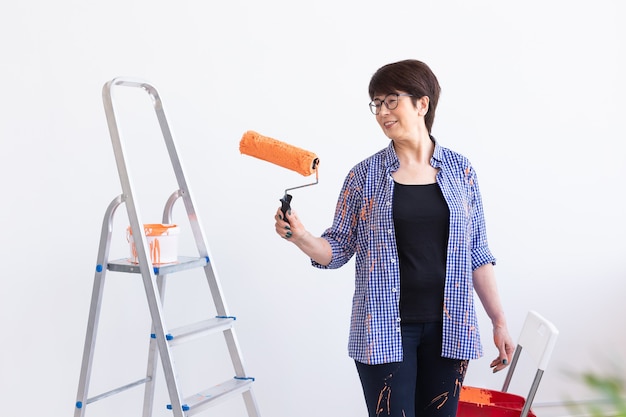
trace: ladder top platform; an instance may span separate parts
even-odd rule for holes
[[[160,264],[154,264],[153,267],[155,275],[172,273],[190,269],[202,267],[206,266],[209,262],[208,258],[204,257],[182,257],[181,255],[176,263]],[[127,259],[120,259],[118,260],[110,261],[107,266],[110,271],[132,273],[141,273],[140,265],[132,262]]]

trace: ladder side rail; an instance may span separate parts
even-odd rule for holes
[[[160,352],[169,394],[175,416],[184,417],[182,406],[182,395],[177,382],[170,350],[166,338],[165,325],[153,267],[151,260],[148,256],[148,245],[138,209],[134,201],[130,176],[126,164],[123,147],[116,120],[112,98],[112,87],[116,85],[137,86],[120,80],[115,79],[106,83],[103,88],[103,99],[106,116],[114,151],[124,197],[126,201],[128,216],[134,236],[134,241],[149,308],[155,332],[157,345]]]
[[[85,408],[89,401],[87,397],[88,393],[96,341],[99,317],[106,272],[112,231],[112,221],[115,211],[124,202],[121,195],[115,198],[109,205],[107,209],[103,220],[95,275],[87,327],[77,395],[76,402],[75,417],[83,417]]]
[[[138,250],[137,253],[143,281],[152,320],[156,342],[164,371],[171,403],[173,407],[174,415],[178,417],[184,417],[182,409],[182,400],[183,396],[176,378],[176,374],[174,367],[173,358],[166,337],[165,323],[163,319],[162,307],[159,296],[156,280],[151,262],[147,257],[147,252]]]
[[[233,329],[224,330],[224,335],[228,350],[232,360],[234,369],[237,377],[247,377],[243,361],[239,344]],[[205,274],[213,297],[215,301],[216,307],[220,306],[218,302],[221,298],[221,290],[219,282],[217,279],[214,268],[215,266],[209,263],[204,268]],[[225,304],[221,304],[221,311],[218,307],[218,311],[218,315],[228,316]]]
[[[134,239],[135,246],[138,256],[138,260],[141,260],[141,255],[146,253],[147,242],[143,228],[143,224],[140,221],[140,216],[139,211],[134,199],[133,188],[127,166],[123,144],[121,140],[114,109],[112,97],[112,87],[116,85],[127,85],[115,79],[106,83],[103,88],[102,95],[107,123],[111,139],[124,200],[125,200],[130,224]],[[151,261],[149,265],[151,272],[152,270]],[[144,266],[140,261],[139,263],[140,267]],[[147,260],[146,256],[142,257]]]
[[[144,397],[143,417],[151,417],[153,412],[154,399],[156,386],[156,377],[158,366],[158,361],[159,355],[157,343],[155,338],[150,338],[148,361],[146,375],[148,381],[145,386]],[[175,202],[181,195],[180,190],[176,190],[167,200],[165,206],[162,219],[163,224],[173,224],[173,207]],[[161,304],[164,305],[165,299],[165,294],[166,274],[159,274],[157,277],[157,285],[160,296]],[[152,324],[151,334],[155,334],[155,328]]]
[[[184,204],[188,215],[192,231],[201,257],[208,256],[208,246],[203,234],[201,224],[195,206],[194,202],[191,196],[190,189],[185,177],[181,161],[178,154],[173,136],[167,120],[161,99],[157,91],[153,86],[145,85],[144,88],[152,98],[155,113],[162,133],[176,179],[180,189],[180,194],[183,198]]]
[[[208,258],[209,262],[205,268],[205,271],[215,269],[205,236],[204,236],[199,215],[196,210],[190,187],[185,178],[184,172],[164,110],[162,102],[158,93],[154,87],[147,85],[142,86],[152,98],[154,108],[165,142],[176,178],[180,189],[179,191],[184,203],[194,238],[199,252],[199,256]],[[226,304],[221,285],[215,274],[211,271],[207,276],[212,296],[218,315],[225,316],[229,316],[228,308]]]
[[[251,389],[242,393],[243,398],[246,409],[249,417],[260,417],[259,408],[258,404],[254,395]]]
[[[149,350],[146,377],[147,382],[146,383],[144,393],[144,398],[143,417],[151,417],[153,412],[154,399],[156,386],[156,379],[158,367],[159,351],[156,338],[150,337]],[[156,277],[158,290],[160,297],[161,305],[163,305],[165,300],[165,287],[167,275],[163,274]],[[151,334],[156,334],[156,330],[153,323],[151,326]]]

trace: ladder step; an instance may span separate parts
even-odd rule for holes
[[[238,394],[250,389],[254,379],[250,377],[236,377],[231,380],[229,380],[188,397],[183,400],[183,411],[186,411],[188,416],[195,414],[211,406],[217,401],[231,395]],[[172,408],[171,404],[167,404],[167,408],[171,410]]]
[[[181,255],[176,263],[166,264],[159,264],[153,267],[155,275],[172,273],[195,268],[204,267],[209,263],[208,257],[182,257]],[[120,259],[118,260],[111,261],[107,264],[107,268],[112,271],[118,272],[137,273],[141,272],[139,264],[134,263],[126,259]],[[96,266],[101,269],[100,265]]]
[[[237,318],[230,316],[226,317],[216,317],[176,328],[171,330],[167,336],[170,346],[174,346],[197,338],[215,332],[227,330],[233,327],[233,323]]]

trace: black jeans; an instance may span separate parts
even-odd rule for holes
[[[369,414],[369,417],[452,417],[456,415],[460,393],[468,363],[468,361],[445,358],[441,357],[442,335],[442,323],[437,323],[402,324],[403,361],[378,365],[368,365],[356,361],[357,369],[360,377]]]

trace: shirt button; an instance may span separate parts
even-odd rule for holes
[[[393,264],[397,263],[396,262],[396,259],[392,258],[391,260],[390,258],[390,262]]]
[[[397,292],[397,290],[394,286],[394,288],[392,288],[392,292],[395,292],[393,293]]]
[[[402,321],[401,320],[401,318],[399,317],[395,320],[398,322]]]

